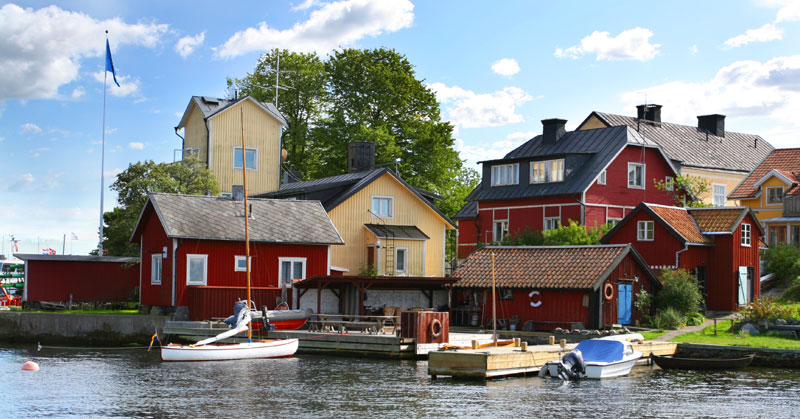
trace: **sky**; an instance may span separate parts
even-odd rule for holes
[[[36,1],[0,2],[0,253],[9,254],[12,234],[19,242],[19,253],[40,253],[42,248],[82,255],[97,247],[100,206],[101,140],[105,130],[104,211],[115,207],[117,195],[107,188],[121,171],[137,161],[171,162],[182,142],[173,132],[192,95],[226,97],[226,77],[240,78],[253,70],[261,53],[276,47],[326,56],[336,48],[390,48],[407,57],[420,78],[439,98],[443,118],[455,125],[454,136],[459,155],[473,168],[482,160],[498,158],[541,131],[541,119],[567,118],[567,129],[573,129],[594,110],[635,116],[636,104],[661,104],[663,121],[696,125],[696,115],[726,114],[726,130],[760,135],[775,147],[800,147],[800,1],[778,0],[558,2],[548,1],[388,0],[206,1],[152,1],[120,2],[79,0],[53,3]],[[109,81],[106,93],[106,122],[103,126],[105,34],[106,29],[120,88]]]

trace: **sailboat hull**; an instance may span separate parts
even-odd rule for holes
[[[278,358],[292,357],[297,351],[299,343],[298,339],[282,339],[280,340],[265,340],[232,344],[214,344],[198,346],[186,345],[176,345],[172,344],[161,348],[161,355],[162,361],[217,361],[247,359]]]

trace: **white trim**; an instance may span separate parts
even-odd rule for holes
[[[444,277],[446,273],[447,260],[446,255],[446,236],[447,230],[446,226],[443,226],[443,235],[442,258],[442,271],[441,276]],[[458,249],[459,229],[456,229],[456,245],[454,257],[458,260]]]
[[[150,279],[151,280],[150,285],[162,285],[163,269],[163,254],[151,254]],[[155,275],[154,269],[156,260],[158,260],[158,275]]]
[[[495,186],[500,186],[519,185],[519,169],[520,163],[508,163],[506,164],[499,164],[490,166],[490,186],[494,187]],[[500,168],[503,167],[516,167],[516,180],[511,183],[504,183],[500,184],[495,181],[495,168]]]
[[[290,280],[299,278],[291,278],[291,272],[293,273],[294,263],[302,263],[302,279],[306,279],[307,258],[301,257],[279,257],[278,286],[281,287],[281,282],[283,278],[283,262],[290,262],[290,269],[291,269],[289,281]]]
[[[177,303],[177,271],[178,267],[177,262],[178,260],[177,255],[178,243],[178,239],[173,238],[172,267],[172,290],[171,305],[176,307]]]
[[[332,268],[333,269],[334,268],[331,263],[331,245],[327,245],[327,275],[330,276]],[[349,268],[348,270],[342,272],[349,272]],[[344,268],[339,268],[342,269],[346,269]]]
[[[603,169],[598,176],[597,179],[596,183],[599,185],[606,185],[607,183],[607,170]]]
[[[580,206],[581,203],[576,202],[574,203],[552,204],[540,204],[530,205],[514,206],[502,207],[478,208],[478,211],[501,210],[526,209],[529,208],[538,208],[560,206],[558,207],[571,206]]]
[[[627,169],[626,176],[627,188],[632,189],[646,189],[646,164],[638,162],[627,162]],[[642,186],[638,186],[630,183],[630,174],[632,166],[636,167],[637,166],[642,166],[642,174],[641,178],[642,182]]]
[[[393,219],[395,211],[394,208],[394,196],[388,195],[371,195],[370,206],[370,210],[372,218],[389,219]],[[381,200],[385,199],[389,201],[388,209],[389,211],[389,215],[383,215],[374,211],[375,207],[375,199]],[[380,211],[380,205],[378,209]]]
[[[752,239],[752,229],[750,224],[748,223],[741,223],[740,244],[741,246],[746,247],[751,247]],[[746,236],[747,240],[747,242],[745,245],[745,225],[747,228],[747,232]]]
[[[409,254],[408,247],[404,246],[395,247],[395,254],[393,270],[395,275],[399,274],[408,274],[409,263],[408,258],[409,260]],[[403,251],[405,255],[403,261],[403,269],[399,270],[397,269],[398,255],[399,251]]]
[[[509,219],[494,219],[492,222],[492,242],[500,242],[506,235],[510,234],[509,223]],[[503,237],[497,238],[497,224],[503,224],[505,225]]]
[[[186,257],[187,262],[186,267],[186,286],[207,286],[208,270],[208,254],[187,254]],[[202,283],[190,281],[190,271],[191,263],[192,259],[202,259],[203,263],[203,278]]]
[[[247,270],[246,264],[244,268],[240,268],[239,266],[239,262],[245,260],[245,256],[243,255],[235,255],[234,258],[234,272],[246,272]],[[251,270],[252,272],[252,261],[253,255],[249,257],[250,260],[250,264]]]
[[[422,265],[421,276],[426,276],[426,242],[423,242],[422,257]]]
[[[340,272],[346,273],[350,271],[348,268],[345,268],[331,265],[330,268],[330,270]]]
[[[764,206],[782,206],[784,202],[783,203],[785,196],[785,188],[782,186],[768,186],[764,188],[765,192],[764,197]],[[772,189],[780,189],[781,191],[781,201],[777,203],[770,203],[769,200],[769,190],[771,190]]]
[[[560,216],[543,217],[542,231],[552,230],[556,229],[561,226],[561,216],[559,215]],[[558,223],[557,224],[556,228],[548,228],[547,223],[550,220],[554,220]]]
[[[211,169],[214,167],[212,149],[213,151],[213,123],[211,120],[207,120],[208,138],[208,147],[207,154],[208,164],[208,168]],[[173,300],[173,306],[175,303]],[[200,111],[198,108],[198,112]]]
[[[786,177],[781,173],[774,169],[772,169],[755,183],[753,187],[758,188],[771,177],[775,177],[784,182],[787,186],[791,186],[794,182]]]
[[[258,171],[258,158],[259,152],[258,147],[248,146],[244,146],[245,152],[250,151],[255,151],[254,162],[254,168],[247,168],[248,171],[254,172]],[[232,168],[234,170],[240,170],[242,169],[241,165],[240,167],[235,166],[235,161],[238,155],[241,155],[241,151],[237,152],[237,149],[241,150],[242,146],[233,145],[233,152],[232,159],[233,157]],[[246,166],[246,161],[242,161],[243,165]]]
[[[641,221],[637,221],[637,241],[654,241],[654,221],[639,220]],[[652,230],[652,237],[647,239],[647,232]],[[640,225],[644,224],[644,230],[640,229]],[[650,230],[648,227],[648,225],[653,227]],[[643,231],[645,235],[639,235]]]
[[[382,251],[381,241],[379,238],[376,242],[375,246],[377,249],[377,253],[375,261],[377,270],[377,274],[380,275],[382,274],[382,269],[381,269],[384,264],[380,263],[381,259]]]

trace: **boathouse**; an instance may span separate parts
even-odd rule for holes
[[[653,293],[661,284],[632,245],[615,245],[573,246],[522,246],[506,247],[487,246],[472,253],[453,274],[461,280],[453,284],[453,312],[470,312],[464,321],[484,325],[491,327],[492,311],[492,288],[494,283],[496,299],[496,317],[501,328],[521,328],[527,330],[549,330],[559,327],[570,329],[599,328],[614,324],[635,324],[643,316],[633,305],[636,294],[643,290]]]
[[[131,237],[131,241],[141,243],[141,305],[172,307],[186,306],[193,321],[230,315],[235,301],[246,296],[246,273],[244,207],[243,202],[234,198],[164,194],[150,194]],[[330,274],[330,246],[344,243],[319,201],[302,201],[259,199],[249,199],[249,219],[252,297],[258,307],[266,306],[272,310],[281,299],[292,305],[292,281],[308,277]]]
[[[759,297],[759,242],[764,236],[764,232],[751,208],[742,207],[679,208],[647,203],[642,203],[601,239],[602,243],[631,243],[642,256],[652,270],[659,271],[665,269],[684,269],[696,275],[708,310],[723,311],[733,311]]]

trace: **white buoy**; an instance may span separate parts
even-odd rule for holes
[[[22,369],[22,370],[31,371],[37,371],[40,369],[38,364],[32,361],[28,361],[23,364]]]

